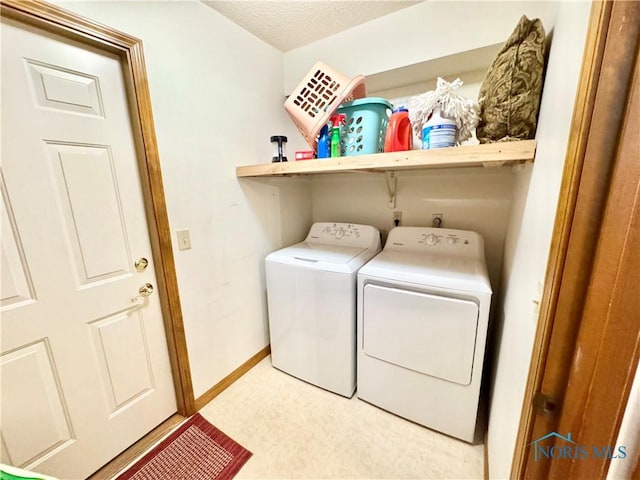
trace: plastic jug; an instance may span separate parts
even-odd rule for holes
[[[456,146],[456,121],[452,119],[442,116],[440,108],[436,107],[424,127],[422,133],[422,149],[432,149],[450,147]]]
[[[400,107],[394,108],[387,127],[384,146],[384,152],[404,151],[413,149],[413,136],[407,108],[401,105]]]

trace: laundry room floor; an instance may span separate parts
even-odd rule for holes
[[[483,479],[483,445],[471,445],[435,432],[400,418],[353,397],[346,399],[296,379],[273,368],[269,356],[201,410],[201,414],[217,427],[254,454],[235,478],[275,479]]]

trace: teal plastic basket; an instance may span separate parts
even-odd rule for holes
[[[343,103],[338,109],[337,113],[345,114],[346,119],[342,141],[342,151],[344,156],[350,156],[379,153],[383,152],[386,130],[389,118],[391,114],[392,104],[383,98],[371,97]]]

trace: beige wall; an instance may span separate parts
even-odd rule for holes
[[[195,393],[198,397],[269,343],[263,261],[267,253],[302,237],[310,221],[310,192],[300,183],[238,181],[235,176],[236,165],[270,161],[272,151],[269,135],[284,133],[291,136],[294,130],[282,107],[283,64],[280,53],[198,1],[164,2],[62,2],[61,6],[135,36],[143,41],[170,223],[175,243],[175,230],[190,228],[192,250],[174,252]]]
[[[496,308],[495,362],[492,378],[488,441],[489,455],[489,473],[491,478],[508,478],[514,449],[538,315],[537,306],[543,287],[572,115],[582,60],[590,6],[588,2],[568,2],[561,2],[552,33],[552,39],[536,137],[537,147],[535,163],[518,173],[514,186],[513,206],[509,220],[502,277],[502,301]]]
[[[587,2],[424,2],[282,55],[198,2],[69,2],[63,6],[142,38],[144,44],[171,225],[172,229],[191,228],[193,250],[175,253],[196,396],[202,393],[268,343],[263,266],[265,253],[301,239],[312,220],[368,223],[387,231],[391,226],[392,210],[387,207],[386,184],[382,175],[336,175],[309,179],[237,180],[234,175],[235,165],[266,162],[270,156],[269,135],[282,132],[289,135],[289,155],[305,145],[282,110],[282,93],[291,91],[316,60],[323,60],[347,75],[374,74],[505,41],[522,14],[541,18],[548,31],[556,24],[541,112],[536,162],[522,169],[451,169],[399,175],[397,209],[403,211],[404,225],[428,225],[432,213],[444,213],[446,227],[474,229],[484,235],[495,296],[497,365],[490,380],[493,388],[489,434],[490,477],[508,477],[536,321],[534,308],[544,276],[589,9]]]
[[[359,74],[370,75],[452,55],[505,41],[522,15],[541,18],[545,25],[551,24],[555,16],[556,2],[484,1],[426,1],[354,27],[346,31],[284,53],[284,93],[290,93],[317,60],[324,61],[345,75],[352,76]],[[462,66],[457,71],[469,70]],[[308,28],[319,28],[314,25]]]
[[[479,169],[430,171],[414,175],[402,173],[398,186],[398,210],[403,210],[404,225],[428,225],[432,213],[443,209],[447,227],[475,229],[485,236],[487,257],[495,294],[493,298],[495,349],[490,358],[497,361],[488,380],[492,388],[489,425],[489,469],[491,478],[507,478],[509,474],[537,319],[534,302],[539,299],[545,272],[584,41],[589,10],[589,2],[425,2],[284,54],[285,91],[289,91],[316,60],[323,60],[346,75],[375,74],[432,60],[442,64],[444,57],[505,41],[522,14],[541,19],[548,33],[553,30],[553,51],[550,57],[537,137],[538,146],[535,164],[516,169],[501,169],[494,172]],[[386,229],[390,228],[392,212],[386,206],[386,188],[383,177],[332,177],[312,179],[314,221],[333,219],[372,224]],[[421,78],[417,82],[407,77],[402,84],[377,92],[390,97],[402,97],[408,89],[428,84]],[[458,72],[469,71],[469,66],[462,61]],[[448,72],[457,71],[447,64]],[[472,89],[479,84],[472,80]]]
[[[607,480],[631,479],[635,467],[640,459],[640,438],[638,434],[640,431],[640,368],[636,368],[634,378],[624,414],[615,446],[625,446],[627,455],[624,461],[612,461],[607,472]]]
[[[403,218],[402,224],[406,226],[430,226],[434,212],[444,215],[444,227],[477,231],[483,236],[490,276],[494,290],[500,277],[503,246],[510,206],[511,193],[514,176],[511,168],[481,169],[444,169],[398,174],[396,208],[392,209],[387,207],[388,197],[385,175],[381,174],[362,174],[330,175],[314,178],[312,184],[313,221],[339,221],[373,225],[383,232],[384,239],[392,227],[394,211],[401,211]]]
[[[351,77],[360,74],[369,76],[387,74],[391,71],[411,67],[411,72],[419,78],[398,79],[395,88],[417,83],[414,87],[427,91],[442,68],[446,72],[445,78],[451,82],[458,73],[466,83],[477,83],[478,79],[470,70],[486,69],[493,57],[486,57],[486,52],[476,56],[472,51],[503,44],[523,14],[531,18],[540,18],[545,25],[553,25],[558,3],[554,1],[436,1],[423,2],[357,26],[313,43],[284,53],[284,93],[289,95],[316,61],[323,61],[343,74]],[[292,149],[306,149],[306,144],[300,135],[293,135],[289,142]],[[393,97],[402,97],[391,86],[383,91],[370,93]],[[438,68],[431,68],[427,63],[431,61]],[[423,76],[424,70],[434,74]],[[476,57],[483,58],[479,64]],[[426,64],[423,71],[420,64]]]

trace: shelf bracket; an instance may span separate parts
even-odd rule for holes
[[[391,170],[385,171],[385,175],[389,197],[388,208],[396,208],[396,197],[397,177],[396,172]]]

